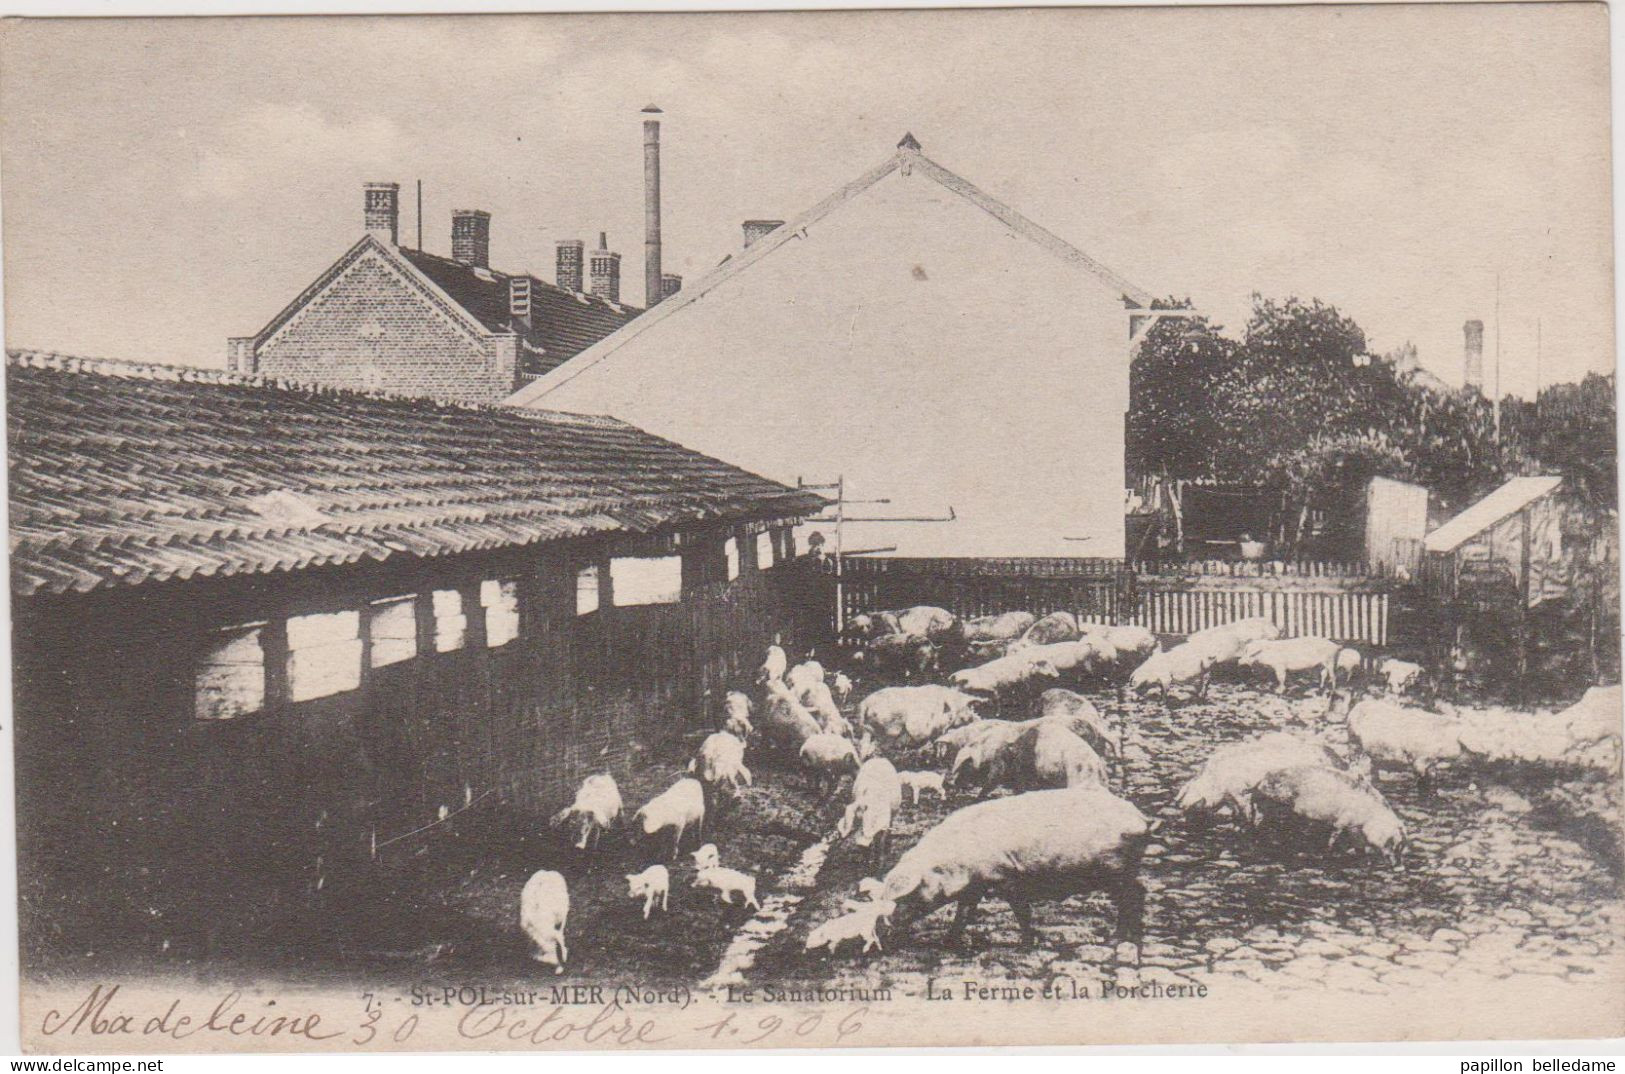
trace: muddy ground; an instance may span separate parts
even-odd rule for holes
[[[127,954],[128,969],[222,977],[275,968],[314,983],[360,982],[370,987],[623,981],[694,986],[719,980],[888,987],[917,995],[929,977],[1053,977],[1175,984],[1211,973],[1236,975],[1287,988],[1329,988],[1371,992],[1476,974],[1500,980],[1527,973],[1581,978],[1604,967],[1625,938],[1618,775],[1531,767],[1457,768],[1426,798],[1410,776],[1383,775],[1379,786],[1411,830],[1411,845],[1400,871],[1350,853],[1297,855],[1226,823],[1191,826],[1171,809],[1174,795],[1217,745],[1278,728],[1314,732],[1345,754],[1347,738],[1319,693],[1280,697],[1244,683],[1217,682],[1205,701],[1118,701],[1107,689],[1086,692],[1130,729],[1124,757],[1113,765],[1114,789],[1163,822],[1146,860],[1146,933],[1137,964],[1110,945],[1111,909],[1099,896],[1037,906],[1038,944],[1021,947],[1009,908],[991,898],[963,947],[944,945],[951,908],[887,936],[885,953],[806,954],[802,945],[811,928],[835,915],[863,875],[878,875],[926,830],[969,797],[904,804],[887,863],[870,863],[848,844],[826,845],[841,803],[819,801],[805,776],[770,756],[751,756],[756,783],[727,815],[711,818],[703,840],[717,842],[724,864],[758,873],[762,913],[718,906],[713,893],[692,890],[691,838],[674,861],[668,845],[635,845],[616,832],[591,854],[578,853],[553,832],[482,827],[427,846],[310,939],[278,946],[273,968],[252,951],[147,950]],[[570,884],[569,966],[561,979],[531,961],[516,922],[519,891],[536,868],[559,868]],[[670,911],[644,920],[623,879],[657,860],[672,868]],[[686,758],[675,751],[620,780],[628,813],[681,775]],[[105,952],[68,953],[55,970],[107,969]]]

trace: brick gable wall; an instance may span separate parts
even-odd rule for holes
[[[488,402],[502,399],[516,387],[520,343],[514,334],[471,334],[456,318],[405,282],[396,270],[376,256],[364,256],[349,267],[255,352],[254,372],[304,383],[363,390],[378,390],[457,401]]]

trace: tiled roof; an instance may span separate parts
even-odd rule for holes
[[[617,330],[643,311],[637,307],[611,303],[591,295],[569,291],[531,276],[531,314],[527,325],[509,313],[509,275],[490,269],[482,274],[466,263],[402,246],[398,252],[490,330],[517,332],[542,352],[527,351],[522,358],[522,372],[532,376],[544,373]]]
[[[820,509],[819,497],[782,486],[611,419],[305,388],[219,372],[11,351],[7,356],[11,571],[13,594],[57,593],[196,576],[264,573],[403,556],[436,556],[608,532],[645,532],[688,521],[794,517]]]
[[[1424,537],[1424,549],[1429,552],[1451,552],[1472,538],[1558,488],[1563,480],[1557,476],[1528,476],[1513,478]]]

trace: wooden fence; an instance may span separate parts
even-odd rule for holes
[[[932,603],[967,618],[1020,609],[1039,615],[1066,610],[1086,622],[1142,625],[1159,634],[1184,635],[1241,618],[1265,616],[1281,627],[1285,636],[1317,636],[1381,646],[1389,643],[1392,597],[1398,583],[1357,563],[1303,562],[1207,562],[1160,565],[1096,559],[859,559],[844,562],[841,601],[845,618],[869,610]]]

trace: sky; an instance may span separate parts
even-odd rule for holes
[[[446,253],[454,207],[492,212],[492,266],[552,278],[554,241],[606,233],[623,256],[623,297],[638,303],[642,289],[641,107],[663,107],[664,265],[693,279],[738,247],[742,219],[793,217],[888,155],[906,131],[934,158],[1154,293],[1186,297],[1232,331],[1244,326],[1252,295],[1320,297],[1356,318],[1377,353],[1414,341],[1424,366],[1459,384],[1464,320],[1487,323],[1486,366],[1500,349],[1503,388],[1516,394],[1614,366],[1607,13],[1600,4],[1130,9],[862,13],[12,21],[0,29],[0,176],[7,346],[206,366],[223,366],[227,336],[253,334],[360,236],[363,181],[402,183],[402,241],[415,245],[414,181],[424,182],[424,247]]]

